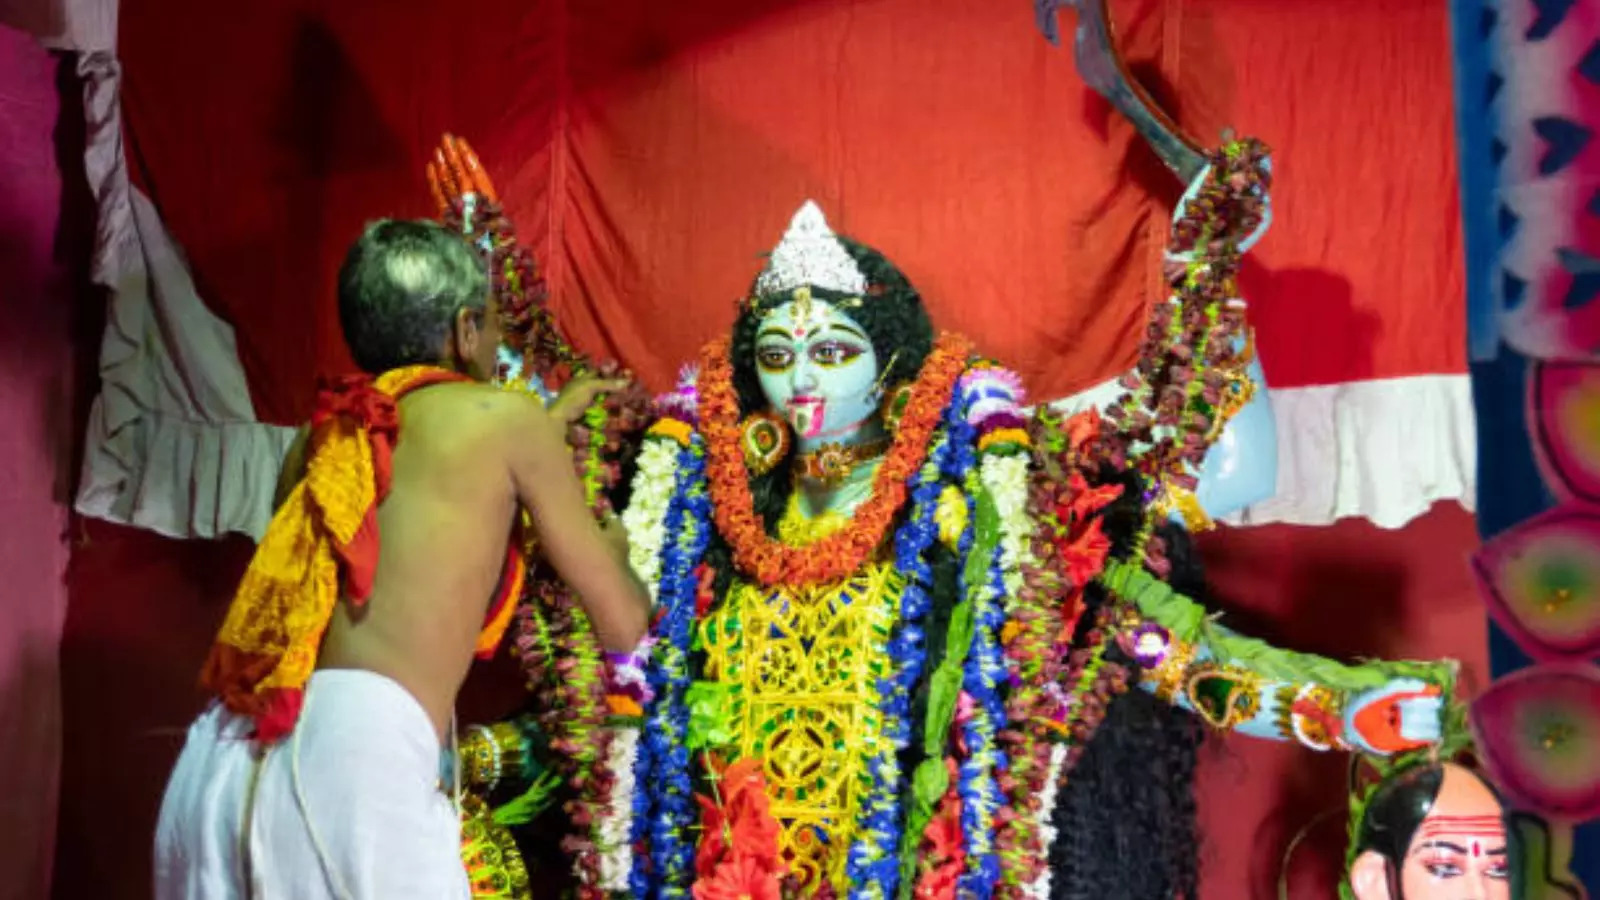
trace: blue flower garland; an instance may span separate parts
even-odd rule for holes
[[[687,835],[695,820],[690,760],[686,744],[688,716],[685,694],[690,681],[689,651],[698,585],[695,571],[702,559],[710,537],[710,503],[705,481],[704,450],[697,436],[678,453],[675,488],[664,521],[666,535],[658,597],[663,613],[657,627],[660,641],[648,675],[656,696],[649,709],[635,764],[636,788],[631,836],[635,845],[648,840],[649,855],[636,855],[629,885],[635,898],[688,898],[696,845]]]
[[[1005,768],[1004,755],[996,741],[996,723],[1004,721],[1004,706],[998,690],[1005,674],[996,634],[1005,619],[998,600],[1005,593],[1000,578],[998,539],[976,540],[981,514],[976,501],[983,489],[978,477],[976,430],[966,419],[963,409],[958,421],[950,426],[953,453],[947,471],[951,479],[964,486],[969,507],[968,526],[964,529],[959,546],[958,596],[970,597],[974,605],[974,628],[971,648],[963,669],[963,691],[975,701],[962,730],[968,756],[960,762],[958,788],[962,801],[962,818],[967,866],[959,884],[962,896],[985,898],[991,896],[1001,868],[994,847],[994,814],[1000,803],[994,775]],[[991,558],[982,561],[985,583],[982,587],[968,584],[968,562],[972,552],[987,552]]]
[[[892,537],[896,553],[895,570],[902,580],[898,620],[887,650],[894,674],[878,684],[883,700],[883,744],[878,755],[867,763],[872,788],[858,813],[857,836],[848,853],[847,872],[852,900],[894,897],[900,873],[897,851],[900,843],[902,797],[905,784],[897,753],[909,744],[911,734],[910,697],[923,672],[926,656],[925,635],[922,624],[932,605],[928,595],[933,573],[924,556],[938,534],[936,514],[941,487],[939,476],[950,442],[941,430],[927,459],[911,483],[912,512]]]
[[[912,513],[895,535],[896,570],[902,579],[898,627],[889,645],[889,654],[898,666],[893,684],[885,687],[886,709],[891,713],[894,729],[888,735],[897,749],[904,749],[911,742],[910,699],[923,674],[926,657],[926,639],[923,623],[932,606],[929,591],[932,587],[933,571],[924,556],[939,534],[936,517],[942,486],[939,475],[951,446],[946,433],[941,432],[927,460],[911,484]]]
[[[1004,771],[1009,763],[996,738],[998,724],[1006,720],[1000,689],[1006,676],[997,635],[1005,620],[1000,602],[1004,589],[998,551],[987,569],[988,583],[978,601],[972,650],[964,674],[964,689],[977,701],[963,731],[970,756],[962,763],[963,783],[963,823],[968,835],[968,870],[961,881],[978,897],[989,897],[1001,873],[1001,862],[995,851],[995,814],[1001,803],[995,774]]]

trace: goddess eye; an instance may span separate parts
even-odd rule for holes
[[[829,341],[815,346],[811,351],[811,355],[814,361],[823,366],[837,366],[846,364],[857,358],[864,352],[862,348],[849,343]]]
[[[1424,863],[1425,869],[1432,877],[1443,879],[1459,877],[1462,873],[1461,867],[1451,862],[1443,860],[1434,860]]]
[[[777,372],[787,368],[792,364],[794,357],[794,352],[785,346],[770,345],[757,348],[756,354],[759,367],[767,372]]]

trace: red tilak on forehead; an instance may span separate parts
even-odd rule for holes
[[[1419,839],[1436,838],[1443,835],[1454,835],[1470,837],[1496,837],[1503,838],[1505,833],[1503,820],[1497,816],[1439,816],[1426,819],[1422,824],[1418,834]]]

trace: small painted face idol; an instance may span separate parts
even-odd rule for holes
[[[852,444],[873,436],[881,394],[878,384],[880,364],[865,328],[832,303],[813,298],[808,287],[794,289],[793,299],[776,307],[762,319],[755,343],[756,369],[761,388],[773,410],[786,419],[793,428],[799,448],[804,452],[826,443]]]
[[[1379,787],[1365,813],[1358,839],[1359,854],[1349,876],[1357,900],[1510,900],[1511,866],[1503,808],[1496,794],[1473,772],[1452,764],[1418,766],[1398,773]]]

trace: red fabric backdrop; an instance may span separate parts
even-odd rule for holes
[[[332,302],[331,282],[343,250],[366,218],[428,213],[421,166],[441,132],[452,129],[473,139],[550,276],[555,310],[583,348],[619,357],[658,386],[731,318],[731,308],[802,198],[816,197],[841,228],[885,249],[921,286],[939,323],[966,331],[1027,376],[1037,396],[1057,396],[1113,374],[1130,362],[1151,289],[1164,212],[1177,187],[1074,75],[1070,50],[1049,48],[1035,32],[1028,3],[985,0],[713,0],[681,5],[629,0],[485,0],[466,12],[425,0],[299,0],[228,6],[197,0],[126,0],[122,19],[128,129],[137,169],[195,267],[203,296],[238,326],[240,347],[263,417],[289,423],[306,413],[315,370],[347,368]],[[1228,123],[1278,148],[1277,225],[1248,272],[1269,379],[1275,387],[1464,369],[1445,0],[1258,3],[1253,0],[1115,0],[1134,67],[1208,140]]]
[[[965,330],[1026,373],[1038,394],[1060,394],[1114,372],[1131,360],[1167,202],[1176,187],[1074,76],[1069,52],[1044,46],[1023,0],[721,0],[676,5],[624,0],[483,0],[469,7],[410,0],[306,0],[224,5],[192,0],[124,0],[122,17],[129,157],[192,261],[204,298],[233,322],[261,415],[290,423],[307,412],[315,371],[346,368],[330,288],[342,249],[368,217],[428,214],[421,163],[442,130],[462,132],[480,147],[524,233],[549,268],[557,311],[585,348],[616,354],[659,386],[698,343],[727,326],[732,306],[800,200],[815,195],[840,227],[884,248],[921,284],[940,323]],[[1201,135],[1230,123],[1278,148],[1277,225],[1248,272],[1269,378],[1278,386],[1463,369],[1445,0],[1310,2],[1114,0],[1133,60]],[[187,720],[200,703],[193,677],[248,549],[241,543],[185,544],[91,522],[74,554],[63,668],[67,736],[56,896],[145,897],[155,806]],[[1394,533],[1353,521],[1319,530],[1278,527],[1223,532],[1204,541],[1223,605],[1246,612],[1243,626],[1288,644],[1332,653],[1453,654],[1480,662],[1484,628],[1461,561],[1475,539],[1467,515],[1447,506]],[[1269,897],[1287,838],[1340,794],[1339,759],[1234,740],[1208,753],[1201,782],[1209,898]],[[1323,897],[1340,848],[1337,826],[1321,829],[1294,897]],[[493,706],[491,684],[470,705]]]

